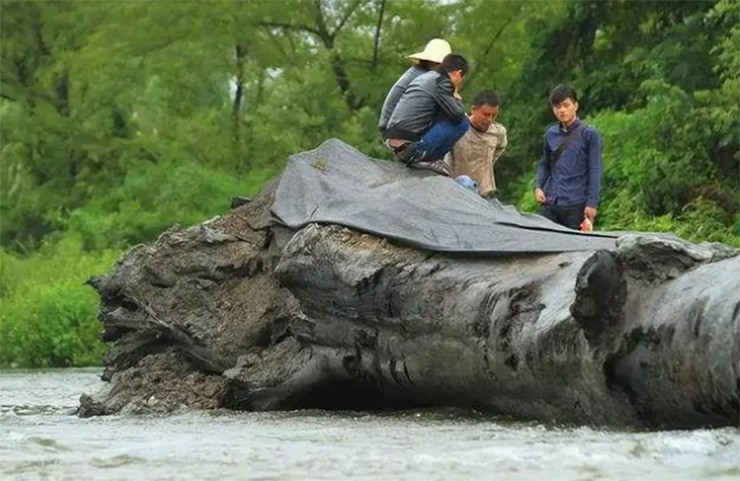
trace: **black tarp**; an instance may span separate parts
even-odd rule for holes
[[[291,156],[277,187],[272,213],[276,221],[293,229],[299,229],[311,223],[337,224],[427,250],[443,252],[460,252],[487,254],[560,252],[605,249],[614,250],[617,234],[598,232],[584,234],[558,225],[538,215],[518,213],[513,207],[486,200],[466,189],[452,179],[429,172],[410,169],[398,163],[372,159],[356,149],[336,139],[329,139],[316,149]]]

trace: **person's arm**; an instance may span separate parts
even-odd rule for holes
[[[378,124],[378,128],[382,131],[386,129],[389,121],[399,101],[411,82],[411,81],[424,72],[417,67],[411,67],[399,78],[389,91],[383,104]]]
[[[403,93],[406,89],[406,85],[399,85],[399,82],[395,83],[387,95],[382,108],[378,126],[381,131],[386,129],[393,112]]]
[[[440,107],[445,116],[453,123],[457,123],[461,121],[465,115],[465,112],[461,101],[454,97],[454,88],[449,79],[441,75],[437,81],[437,82],[434,94],[435,101]]]
[[[496,137],[497,141],[495,149],[493,154],[492,161],[492,166],[499,159],[504,152],[508,144],[507,133],[505,127],[500,124],[496,124],[496,130],[497,128]]]
[[[588,178],[587,201],[587,206],[591,207],[595,209],[599,206],[602,170],[602,161],[601,157],[602,147],[601,137],[595,129],[591,129],[588,141]]]

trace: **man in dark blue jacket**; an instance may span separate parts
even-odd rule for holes
[[[602,166],[601,154],[602,150],[601,137],[596,129],[580,121],[577,115],[578,107],[577,95],[574,89],[567,85],[559,85],[552,90],[549,101],[554,114],[559,122],[549,127],[545,133],[543,154],[539,162],[534,192],[536,201],[541,205],[540,214],[553,221],[569,228],[578,229],[584,219],[594,222],[600,197]]]
[[[444,161],[444,156],[467,131],[470,124],[461,101],[455,93],[461,87],[469,68],[466,60],[461,55],[451,54],[445,57],[439,68],[416,77],[409,85],[396,106],[383,133],[386,143],[393,151],[397,158],[412,167],[428,169],[449,176],[451,172],[450,166]]]

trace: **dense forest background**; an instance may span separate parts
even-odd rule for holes
[[[376,157],[388,157],[377,138],[376,121],[386,91],[409,64],[406,55],[420,50],[431,37],[444,37],[473,64],[462,95],[469,100],[478,89],[495,89],[502,98],[501,122],[508,128],[510,146],[496,169],[502,199],[533,211],[532,180],[544,130],[553,118],[546,101],[550,88],[561,81],[573,84],[581,94],[580,114],[604,136],[605,176],[597,228],[671,231],[692,241],[720,241],[740,247],[739,183],[740,169],[740,1],[630,1],[366,0],[142,1],[3,1],[0,5],[0,228],[0,366],[58,366],[99,364],[102,350],[98,337],[96,294],[83,283],[90,275],[105,273],[130,246],[151,241],[172,224],[190,225],[227,211],[231,196],[253,194],[283,167],[289,154],[313,148],[330,137],[337,137]]]

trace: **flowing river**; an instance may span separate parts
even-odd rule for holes
[[[44,371],[0,371],[0,480],[20,480],[354,480],[463,481],[476,480],[740,480],[740,429],[734,428],[711,430],[644,432],[549,426],[536,423],[523,423],[461,410],[424,410],[384,413],[306,411],[251,413],[189,411],[165,416],[138,416],[122,415],[82,419],[73,415],[80,393],[96,391],[101,385],[98,369],[68,369]]]

